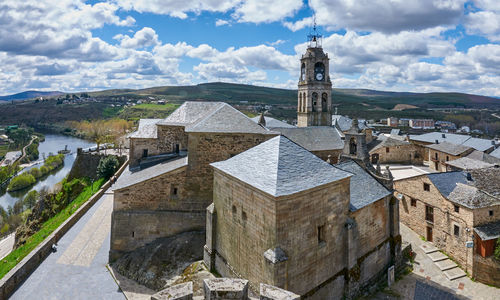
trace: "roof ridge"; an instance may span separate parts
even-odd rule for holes
[[[222,105],[220,105],[210,113],[208,114],[204,117],[196,121],[192,124],[189,127],[192,129],[196,127],[201,123],[206,120],[210,117],[214,115],[215,113],[221,109],[226,105],[228,105],[227,103],[223,102],[215,102],[218,103],[222,103]]]

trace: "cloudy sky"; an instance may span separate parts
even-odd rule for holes
[[[311,26],[313,13],[323,37],[323,47],[330,57],[331,75],[334,87],[423,92],[434,91],[457,91],[500,97],[500,0],[278,0],[111,0],[107,1],[51,0],[1,0],[0,5],[0,96],[30,89],[42,90],[79,91],[115,88],[137,88],[167,85],[185,85],[216,81],[233,82],[285,88],[296,88],[299,68],[299,58],[306,48],[306,38]]]

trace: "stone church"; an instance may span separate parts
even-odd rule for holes
[[[366,147],[366,137],[355,121],[342,142],[332,122],[332,105],[328,58],[315,36],[301,60],[297,111],[298,127],[266,127],[263,120],[255,122],[227,104],[218,102],[186,102],[164,120],[141,120],[138,131],[130,136],[130,167],[119,179],[114,190],[114,207],[112,217],[110,261],[115,259],[156,239],[192,230],[206,230],[206,244],[204,248],[204,261],[211,270],[227,277],[240,277],[248,279],[252,289],[257,289],[259,283],[274,285],[311,299],[335,299],[356,297],[367,287],[387,277],[387,269],[400,260],[399,208],[392,195],[392,175],[371,165]],[[327,132],[320,138],[328,149],[313,153],[314,133]],[[304,134],[313,135],[308,142],[304,142]],[[328,144],[328,135],[339,142]]]

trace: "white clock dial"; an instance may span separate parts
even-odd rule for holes
[[[316,75],[316,79],[318,80],[322,80],[323,79],[323,75],[321,73],[317,73]]]

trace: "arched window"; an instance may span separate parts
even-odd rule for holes
[[[328,95],[327,93],[323,93],[322,96],[322,110],[323,112],[327,112],[328,110]]]
[[[307,105],[306,94],[304,91],[303,96],[303,104],[302,111],[305,112],[306,112]]]
[[[301,70],[300,81],[305,81],[306,72],[306,68],[305,63],[302,63]]]
[[[353,136],[350,140],[349,145],[349,153],[352,155],[356,155],[357,151],[357,147],[356,142],[354,137]]]
[[[302,94],[303,93],[299,93],[298,109],[299,112],[302,112],[303,101]]]
[[[312,95],[312,111],[315,111],[317,107],[318,95],[316,92],[313,92]]]

